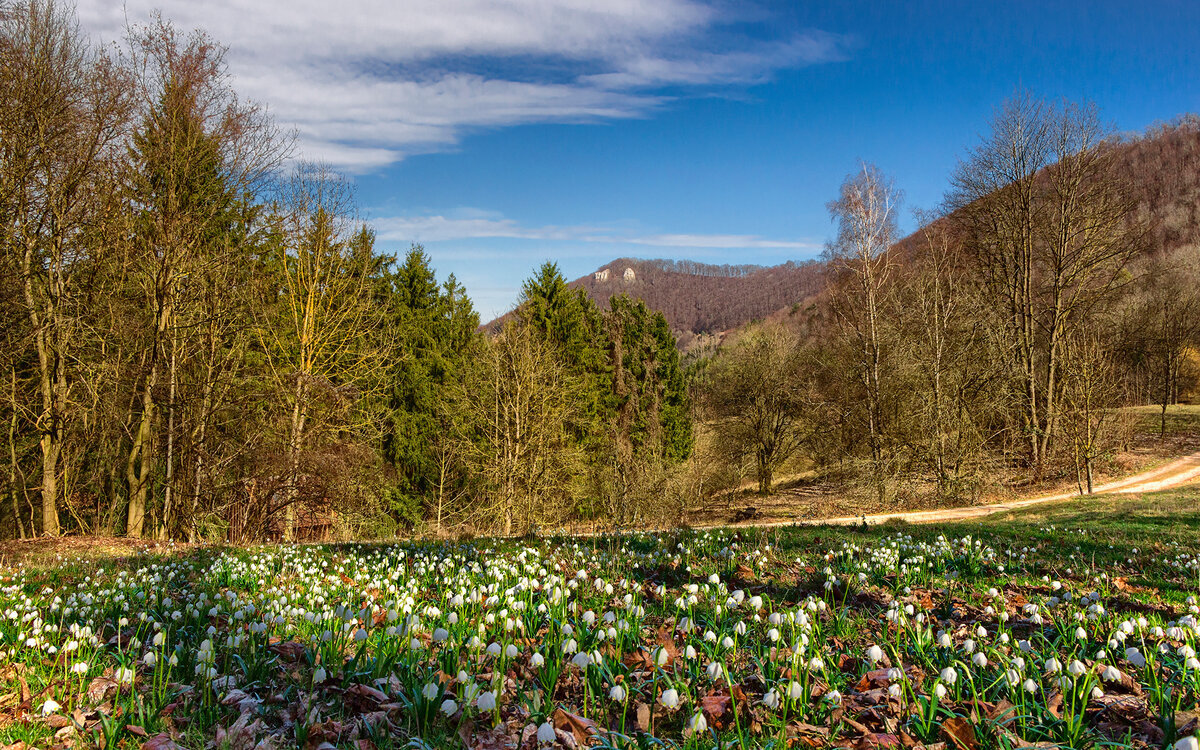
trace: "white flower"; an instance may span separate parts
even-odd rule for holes
[[[619,684],[613,686],[608,693],[610,699],[617,702],[623,702],[625,699],[627,694],[625,688]]]
[[[574,656],[571,662],[581,669],[586,670],[587,667],[591,665],[592,660],[588,653],[581,651]]]
[[[780,697],[776,690],[772,688],[764,696],[762,702],[766,707],[773,710],[778,708],[780,704]]]
[[[1107,665],[1101,674],[1102,680],[1109,682],[1119,682],[1121,679],[1121,671],[1116,667],[1112,665]]]
[[[48,699],[41,705],[40,713],[44,716],[46,716],[54,713],[61,709],[61,705],[52,699]]]
[[[453,716],[458,710],[458,704],[452,699],[445,699],[441,705],[439,710],[446,716]]]
[[[787,692],[788,698],[794,700],[802,698],[804,693],[801,684],[795,681],[789,681],[787,688]]]
[[[1023,689],[1027,692],[1031,694],[1035,694],[1038,690],[1038,685],[1034,680],[1030,679],[1026,679],[1023,685]]]
[[[490,711],[496,709],[496,695],[491,691],[486,691],[481,693],[476,700],[476,706],[482,711]]]
[[[89,666],[86,662],[77,662],[72,665],[71,670],[72,673],[80,675],[86,674],[89,670]]]
[[[543,655],[539,652],[536,652],[531,655],[530,660],[531,667],[538,668],[544,665],[545,659]]]
[[[438,627],[433,631],[432,636],[433,641],[438,643],[446,641],[449,637],[449,633],[446,629]]]
[[[867,658],[872,664],[876,664],[882,660],[884,656],[883,650],[878,645],[873,645],[867,649]]]
[[[510,659],[516,658],[520,654],[518,647],[514,644],[509,644],[506,646],[505,653],[506,657]]]
[[[949,685],[954,685],[957,679],[957,671],[952,667],[947,667],[940,671],[940,677],[941,681]]]
[[[556,733],[553,725],[549,722],[545,722],[539,726],[537,732],[537,738],[538,742],[542,742],[551,743],[556,741]]]
[[[665,689],[659,699],[662,705],[669,709],[675,709],[680,703],[678,691],[673,688]]]
[[[319,666],[314,670],[313,677],[314,684],[324,683],[327,678],[327,671],[322,667]]]
[[[947,691],[945,687],[941,682],[937,682],[934,686],[934,692],[936,697],[940,699],[945,698],[947,694]]]
[[[1137,647],[1127,648],[1125,654],[1126,660],[1135,666],[1140,668],[1146,666],[1146,660]]]
[[[1087,671],[1085,666],[1080,660],[1073,660],[1069,666],[1068,671],[1072,676],[1077,677],[1081,676]]]
[[[704,733],[707,729],[707,722],[702,712],[698,711],[688,720],[688,728],[695,733]]]
[[[430,682],[425,684],[422,690],[422,693],[425,699],[431,701],[437,698],[441,691],[440,686],[436,683]]]
[[[1199,741],[1196,735],[1178,740],[1174,746],[1174,750],[1200,750],[1200,739]]]
[[[712,662],[706,667],[706,672],[710,680],[715,681],[719,679],[722,673],[722,665],[717,662]]]
[[[972,658],[972,662],[979,668],[983,668],[987,666],[988,662],[987,658],[983,652],[979,652],[974,654]]]

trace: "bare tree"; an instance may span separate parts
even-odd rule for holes
[[[879,500],[884,496],[884,399],[882,379],[884,353],[883,314],[894,265],[889,250],[897,238],[896,215],[901,196],[891,181],[876,166],[864,163],[858,172],[847,177],[840,189],[838,198],[828,204],[830,215],[838,226],[838,232],[827,251],[831,271],[835,276],[835,286],[831,298],[835,314],[843,329],[851,338],[856,354],[855,373],[862,386],[865,399],[867,438]]]
[[[320,402],[343,402],[339,412],[346,416],[354,411],[344,400],[362,400],[365,391],[377,383],[382,351],[371,335],[378,331],[379,308],[372,301],[372,270],[378,260],[373,251],[373,235],[357,221],[350,184],[323,167],[307,165],[299,167],[281,188],[281,222],[274,260],[284,284],[275,306],[260,311],[259,335],[288,410],[285,492],[272,511],[285,512],[285,538],[291,539],[301,472],[301,458],[321,410]]]
[[[712,424],[720,453],[735,463],[751,459],[761,496],[771,494],[776,470],[798,451],[810,434],[813,400],[809,371],[812,364],[795,333],[779,324],[761,324],[743,333],[732,346],[720,350],[700,388],[704,412]]]
[[[32,330],[41,405],[36,417],[41,453],[41,532],[47,536],[59,533],[60,461],[71,412],[72,384],[71,363],[81,342],[77,276],[85,271],[99,246],[97,228],[116,206],[114,171],[129,111],[128,83],[110,59],[90,47],[70,10],[50,0],[32,0],[9,8],[0,18],[0,143],[0,239],[5,253],[15,256],[22,280],[24,308]]]
[[[1112,173],[1112,151],[1107,142],[1112,131],[1102,125],[1094,105],[1050,105],[1023,93],[1006,102],[993,118],[991,134],[957,167],[948,200],[970,251],[980,260],[986,283],[1003,317],[1003,328],[1009,343],[1028,461],[1040,476],[1051,452],[1057,430],[1065,342],[1120,282],[1126,262],[1138,246],[1142,231],[1133,214],[1135,206]]]
[[[576,411],[579,400],[564,369],[549,347],[524,325],[510,321],[484,350],[476,368],[464,385],[458,401],[469,430],[460,446],[468,466],[483,480],[486,490],[473,515],[478,525],[507,534],[524,533],[541,526],[563,521],[574,497],[574,488],[582,457],[567,428]]]
[[[1065,343],[1063,382],[1063,416],[1067,434],[1072,443],[1072,456],[1080,491],[1091,495],[1094,490],[1094,469],[1096,460],[1112,447],[1116,428],[1120,423],[1120,387],[1109,353],[1102,343],[1100,334],[1090,330]]]
[[[181,292],[189,275],[203,273],[203,266],[224,261],[233,242],[248,240],[237,224],[239,203],[255,192],[268,170],[277,165],[286,144],[257,107],[240,102],[230,84],[223,49],[200,31],[182,39],[173,26],[157,15],[149,27],[130,30],[132,76],[143,121],[134,136],[124,183],[131,204],[129,240],[132,261],[130,271],[143,290],[146,317],[136,411],[125,468],[128,491],[128,535],[142,536],[151,475],[156,465],[155,450],[160,405],[156,400],[161,378],[167,378],[164,492],[159,535],[166,535],[176,516],[175,469],[178,375],[182,331],[191,332],[205,312],[188,308],[188,297]]]

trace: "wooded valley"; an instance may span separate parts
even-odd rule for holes
[[[977,146],[963,157],[941,205],[912,237],[899,237],[903,195],[887,176],[869,163],[854,168],[828,206],[837,233],[821,260],[766,269],[636,260],[638,283],[569,283],[552,262],[532,271],[513,314],[486,328],[454,276],[440,282],[430,256],[418,245],[399,258],[379,251],[349,179],[301,159],[290,137],[233,89],[219,41],[161,20],[131,30],[124,47],[92,44],[66,7],[36,0],[5,7],[0,23],[0,356],[4,433],[0,535],[117,534],[158,539],[243,541],[459,533],[524,534],[577,522],[604,528],[686,523],[689,508],[748,479],[769,495],[784,468],[815,472],[874,505],[971,502],[995,487],[1066,478],[1088,492],[1099,467],[1129,442],[1133,426],[1124,407],[1187,401],[1200,375],[1200,121],[1190,115],[1136,137],[1119,136],[1088,103],[1047,102],[1020,91],[999,107]]]

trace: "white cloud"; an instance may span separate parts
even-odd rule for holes
[[[78,0],[81,24],[107,41],[120,40],[126,23],[144,23],[156,7],[183,29],[202,28],[229,48],[229,63],[240,93],[268,106],[282,126],[296,128],[303,156],[325,160],[348,171],[369,171],[418,152],[452,148],[467,131],[526,123],[591,121],[644,116],[668,100],[661,88],[757,83],[780,69],[840,58],[843,42],[839,37],[813,32],[767,41],[723,37],[715,44],[723,20],[714,8],[698,0],[351,0],[127,0],[124,8],[111,0]]]
[[[806,240],[764,238],[758,235],[685,233],[675,234],[644,234],[629,230],[595,226],[546,226],[530,227],[491,212],[469,209],[460,209],[449,217],[442,215],[388,216],[371,219],[380,240],[402,243],[419,243],[491,238],[604,244],[612,246],[626,245],[689,249],[781,249],[812,250],[821,248],[821,244]]]

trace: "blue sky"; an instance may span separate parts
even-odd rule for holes
[[[235,86],[248,97],[267,104],[280,124],[295,130],[300,152],[353,174],[365,216],[377,227],[383,248],[402,253],[411,242],[422,242],[442,277],[452,272],[465,284],[485,320],[513,305],[522,280],[544,260],[556,260],[571,279],[619,256],[690,258],[715,263],[772,263],[816,257],[832,229],[824,205],[861,158],[878,164],[906,194],[906,229],[911,208],[935,208],[956,161],[978,140],[994,107],[1021,86],[1049,98],[1092,99],[1117,129],[1133,132],[1200,107],[1200,3],[1166,0],[1131,3],[1103,2],[704,2],[700,0],[385,0],[129,1],[79,0],[80,21],[104,39],[118,39],[126,18],[137,23],[155,7],[184,27],[202,27],[227,45]]]

